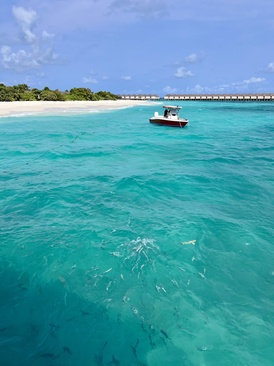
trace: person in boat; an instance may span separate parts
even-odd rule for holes
[[[168,115],[168,110],[166,108],[164,112],[164,117],[168,118],[167,117]]]

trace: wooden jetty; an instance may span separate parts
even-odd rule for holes
[[[170,94],[167,95],[162,99],[167,100],[185,100],[192,101],[190,100],[197,101],[274,101],[274,93],[262,93],[260,94],[186,94],[178,95]]]
[[[119,95],[119,98],[125,100],[152,100],[157,101],[155,100],[178,101],[274,101],[274,93],[262,93],[258,94],[168,94],[163,97],[156,94],[129,94]]]

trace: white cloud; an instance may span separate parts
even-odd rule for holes
[[[209,90],[207,89],[209,88],[201,86],[200,84],[196,84],[191,90],[192,92],[200,94],[205,93]]]
[[[199,63],[204,60],[205,56],[204,52],[199,53],[201,54],[193,53],[192,53],[188,55],[184,58],[184,63],[192,64],[196,64]]]
[[[42,53],[40,49],[32,48],[29,52],[23,49],[13,52],[11,48],[5,45],[1,48],[0,52],[2,64],[3,64],[4,68],[9,69],[13,69],[19,72],[24,71],[30,69],[34,69],[38,68],[44,64],[50,63],[54,61],[58,58],[58,55],[50,48],[42,51]]]
[[[169,13],[166,2],[167,1],[161,0],[114,0],[109,4],[110,13],[116,12],[120,10],[121,11],[126,13],[135,15],[138,17],[154,17],[154,18],[167,16]]]
[[[274,72],[274,62],[270,63],[269,63],[266,69],[267,72]]]
[[[255,78],[257,77],[251,77],[250,79],[246,80],[243,81],[243,84],[247,84],[260,83],[266,80],[264,79],[266,78],[259,78],[261,77]]]
[[[36,12],[32,10],[27,10],[22,7],[19,7],[13,6],[12,10],[13,14],[19,25],[23,34],[24,39],[29,43],[31,43],[35,41],[36,40],[36,36],[33,32],[32,30],[38,17]]]
[[[131,80],[131,76],[122,76],[122,79],[127,81]]]
[[[187,56],[186,56],[184,60],[189,63],[196,63],[198,60],[198,55],[194,53],[191,54]]]
[[[267,79],[263,78],[257,77],[252,77],[249,79],[247,79],[240,82],[235,82],[231,84],[231,86],[241,88],[246,88],[251,84],[256,84],[264,82]]]
[[[16,52],[12,52],[11,48],[8,46],[3,46],[0,51],[2,58],[2,62],[5,68],[9,69],[10,68],[19,69],[24,65],[26,66],[24,67],[29,67],[33,68],[38,66],[37,61],[33,59],[32,54],[28,53],[24,50],[20,50]]]
[[[173,94],[177,92],[177,89],[175,88],[170,87],[172,86],[167,86],[163,88],[163,90],[164,92],[169,94]]]
[[[96,78],[91,77],[84,77],[83,80],[84,84],[85,83],[95,84],[99,82],[95,79]]]
[[[187,71],[185,67],[179,67],[176,72],[174,76],[175,76],[179,78],[181,78],[193,76],[192,72],[191,71]]]
[[[3,45],[0,50],[0,61],[4,68],[13,70],[18,72],[22,72],[27,70],[36,69],[46,64],[54,63],[58,60],[58,55],[54,50],[53,45],[47,42],[55,36],[44,30],[41,34],[35,33],[34,30],[38,16],[34,10],[26,10],[25,8],[13,6],[12,11],[15,19],[19,25],[21,34],[23,35],[23,40],[20,45],[16,44],[15,49],[12,49],[12,45]]]
[[[42,33],[42,38],[45,39],[50,39],[54,38],[55,35],[47,32],[47,31],[44,30]]]

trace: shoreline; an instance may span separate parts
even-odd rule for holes
[[[34,115],[58,115],[69,114],[86,113],[94,111],[104,111],[108,110],[121,109],[129,107],[147,105],[154,105],[156,102],[146,101],[122,100],[103,100],[99,101],[22,101],[4,102],[0,102],[0,117],[7,117],[25,115],[29,114]]]

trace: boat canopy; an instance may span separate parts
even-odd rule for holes
[[[169,105],[167,106],[163,106],[163,108],[168,109],[179,109],[183,108],[179,106]]]

